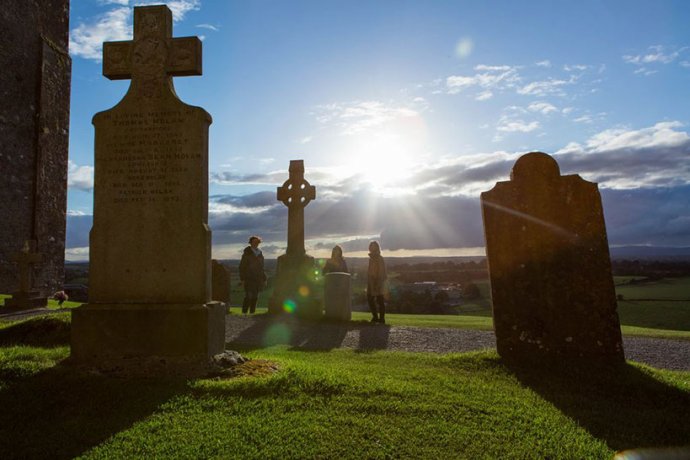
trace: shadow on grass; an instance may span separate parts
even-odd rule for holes
[[[27,378],[9,380],[9,387],[0,390],[0,459],[23,458],[37,458],[66,459],[75,457],[98,445],[113,435],[126,429],[154,413],[161,404],[178,394],[188,391],[184,379],[120,379],[104,376],[87,374],[63,363]]]
[[[375,325],[361,321],[340,322],[325,320],[302,320],[288,316],[276,316],[265,314],[253,316],[253,323],[228,341],[225,348],[237,348],[247,351],[269,347],[275,345],[290,345],[294,350],[305,351],[327,351],[341,347],[347,334],[351,331],[359,331],[359,340],[356,349],[363,351],[387,348],[390,328],[384,325]],[[230,322],[235,318],[229,317]]]
[[[53,347],[69,344],[71,327],[68,317],[46,316],[41,316],[16,323],[0,329],[0,346],[23,345],[30,346]]]
[[[690,395],[657,379],[635,366],[624,364],[606,368],[589,366],[577,367],[558,365],[547,369],[530,366],[505,363],[506,367],[524,384],[536,392],[576,422],[594,436],[606,442],[609,447],[616,450],[644,447],[684,446],[690,444],[690,419],[687,412],[690,407]]]

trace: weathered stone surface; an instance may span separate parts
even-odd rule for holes
[[[176,97],[171,76],[197,74],[201,57],[192,55],[200,46],[177,48],[179,41],[171,38],[173,17],[166,6],[134,8],[134,42],[125,42],[130,50],[125,63],[113,70],[113,65],[124,57],[112,51],[114,46],[104,46],[104,75],[115,80],[131,75],[132,81],[128,92],[118,106],[94,116],[95,140],[94,223],[90,235],[90,271],[89,304],[73,311],[72,330],[72,356],[81,360],[98,360],[105,356],[194,356],[205,359],[223,350],[224,304],[211,302],[211,233],[208,227],[208,129],[212,117],[202,108],[186,105]],[[183,41],[188,44],[196,39],[192,37]]]
[[[17,288],[18,278],[11,256],[21,249],[25,240],[37,241],[37,250],[43,254],[43,263],[34,267],[34,287],[43,295],[61,289],[64,278],[64,266],[70,89],[71,61],[68,54],[69,0],[4,0],[0,12],[0,28],[2,35],[0,50],[0,150],[0,170],[3,176],[3,184],[0,188],[0,214],[8,219],[11,224],[0,226],[0,292],[11,292]]]
[[[606,361],[622,361],[624,357],[603,212],[597,185],[583,180],[577,175],[561,176],[557,162],[547,154],[534,151],[519,158],[513,168],[510,181],[497,183],[493,189],[481,194],[481,200],[492,296],[494,326],[499,354],[504,358],[522,360],[541,360],[545,358],[588,358]]]
[[[314,318],[322,315],[320,303],[315,297],[315,273],[314,258],[306,254],[304,243],[304,209],[316,196],[315,187],[309,184],[304,178],[304,160],[291,160],[289,170],[289,177],[283,185],[277,188],[277,199],[285,204],[288,208],[288,238],[286,254],[280,256],[277,261],[276,277],[274,283],[274,291],[269,303],[269,313],[293,313],[298,316]]]
[[[4,300],[4,306],[14,309],[28,309],[32,308],[43,307],[47,305],[47,297],[36,290],[32,289],[33,285],[32,278],[32,269],[34,265],[40,264],[43,260],[43,255],[31,250],[35,247],[35,243],[27,240],[24,245],[21,251],[16,254],[12,257],[12,261],[16,263],[20,278],[19,289],[11,295],[13,296]]]
[[[212,300],[226,303],[229,307],[230,301],[230,294],[231,290],[230,279],[230,269],[218,261],[214,259],[212,261]]]
[[[325,318],[343,321],[347,321],[351,320],[351,274],[342,272],[332,272],[325,275],[324,292],[324,296]]]

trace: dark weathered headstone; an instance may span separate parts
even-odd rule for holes
[[[19,279],[11,256],[28,240],[35,241],[37,250],[43,255],[42,263],[34,268],[33,288],[44,296],[62,288],[64,269],[67,182],[71,62],[68,52],[69,0],[4,0],[0,9],[0,168],[3,183],[0,187],[0,215],[4,219],[0,229],[0,292],[11,292],[16,286]]]
[[[134,8],[134,41],[104,44],[104,75],[110,79],[132,78],[129,90],[118,106],[94,116],[95,140],[94,223],[90,235],[90,267],[89,304],[72,311],[72,356],[78,360],[97,361],[127,357],[169,357],[203,361],[224,349],[224,304],[211,301],[211,233],[208,227],[208,130],[212,117],[202,108],[186,105],[178,99],[173,89],[172,76],[201,75],[201,43],[196,37],[172,38],[172,15],[166,5]]]
[[[542,361],[546,358],[584,358],[602,361],[622,361],[624,357],[603,212],[597,185],[584,180],[577,175],[561,176],[557,162],[548,154],[533,152],[519,158],[512,169],[510,181],[497,183],[493,189],[481,194],[481,200],[492,297],[494,326],[499,354],[506,359]]]
[[[33,289],[32,273],[35,266],[40,264],[43,260],[43,255],[32,251],[36,243],[26,240],[21,250],[12,257],[12,261],[16,263],[20,280],[18,290],[14,292],[10,298],[5,299],[4,305],[9,308],[18,309],[25,309],[43,307],[47,306],[47,297],[38,291]]]
[[[293,313],[299,316],[308,317],[317,317],[321,315],[320,303],[315,299],[314,274],[314,258],[306,254],[304,243],[304,209],[316,196],[315,187],[309,184],[304,178],[304,160],[291,160],[289,170],[289,178],[282,186],[277,188],[277,199],[285,204],[288,208],[288,237],[286,254],[278,256],[276,275],[274,283],[274,291],[269,303],[269,313]]]
[[[212,261],[212,300],[222,302],[229,306],[230,302],[231,282],[229,269],[224,264],[214,259]]]
[[[350,273],[340,272],[330,272],[325,275],[324,284],[324,302],[325,318],[342,321],[347,321],[351,320],[351,277]]]

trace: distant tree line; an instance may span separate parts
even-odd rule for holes
[[[666,277],[677,277],[690,276],[690,261],[662,261],[640,260],[612,260],[612,273],[617,276],[643,276],[652,279],[658,279]]]

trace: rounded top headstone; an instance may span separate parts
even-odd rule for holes
[[[560,169],[558,164],[552,156],[542,152],[530,152],[520,157],[515,163],[511,171],[510,179],[513,181],[528,181],[535,180],[554,179],[560,177]]]

